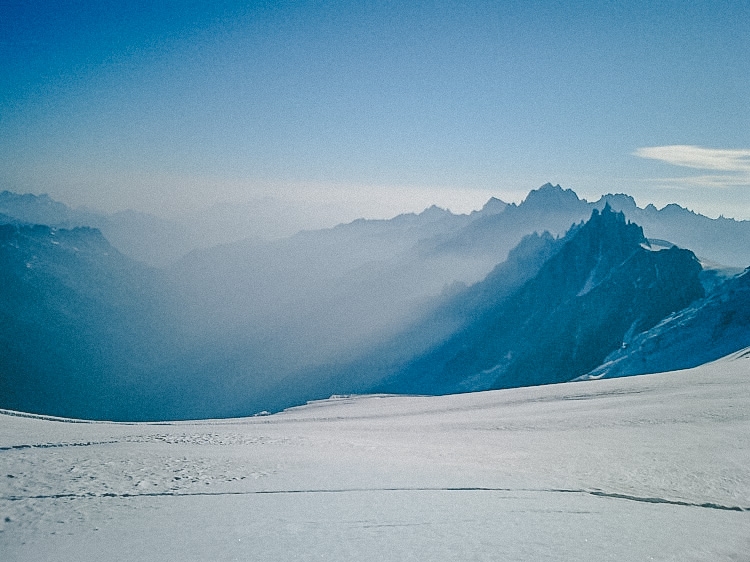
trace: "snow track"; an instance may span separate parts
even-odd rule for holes
[[[637,502],[721,510],[727,511],[750,512],[750,507],[728,506],[710,502],[696,503],[652,497],[639,497],[596,490],[556,489],[523,489],[472,487],[460,488],[361,488],[339,489],[281,490],[269,490],[225,492],[146,492],[140,493],[64,494],[29,496],[9,496],[0,499],[10,501],[18,501],[30,499],[38,500],[83,499],[95,497],[106,498],[167,497],[198,496],[226,496],[276,494],[346,494],[369,493],[406,492],[515,492],[562,494],[581,494],[604,498],[617,499]]]
[[[0,550],[3,560],[264,560],[747,560],[750,549],[750,357],[740,352],[727,359],[686,372],[442,397],[366,396],[340,397],[260,418],[150,424],[75,423],[24,415],[0,414]]]

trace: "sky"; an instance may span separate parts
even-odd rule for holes
[[[73,206],[86,206],[108,212],[130,208],[167,216],[221,202],[238,203],[269,197],[301,204],[327,204],[344,218],[386,217],[436,204],[461,213],[477,208],[492,195],[513,203],[546,182],[558,183],[592,201],[609,192],[629,192],[640,205],[676,203],[707,215],[750,219],[750,1],[685,1],[300,2],[177,1],[0,0],[0,189],[47,194]]]

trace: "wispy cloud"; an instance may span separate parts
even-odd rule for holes
[[[638,148],[633,154],[638,157],[660,161],[673,165],[687,168],[717,172],[720,173],[673,178],[661,178],[657,181],[710,188],[742,187],[750,186],[750,149],[717,149],[686,145],[670,145],[666,146],[646,147]]]
[[[646,147],[636,149],[634,154],[639,157],[658,160],[674,165],[698,169],[731,172],[750,172],[750,149],[716,149],[687,145],[670,145],[668,146]]]

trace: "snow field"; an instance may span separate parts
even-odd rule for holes
[[[80,423],[0,414],[0,550],[3,560],[720,560],[750,560],[750,358],[737,354],[718,362],[684,372],[440,397],[367,396],[334,398],[266,417],[153,424]]]

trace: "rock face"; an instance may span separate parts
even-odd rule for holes
[[[387,382],[384,389],[426,393],[438,393],[512,387],[569,381],[592,370],[611,352],[621,347],[627,335],[646,331],[665,317],[705,295],[700,279],[701,266],[691,251],[675,248],[653,252],[638,225],[626,222],[624,215],[606,206],[601,212],[595,210],[587,223],[573,228],[562,242],[559,249],[540,269],[538,273],[513,294],[491,309],[484,311],[477,320],[437,349],[415,361]]]

